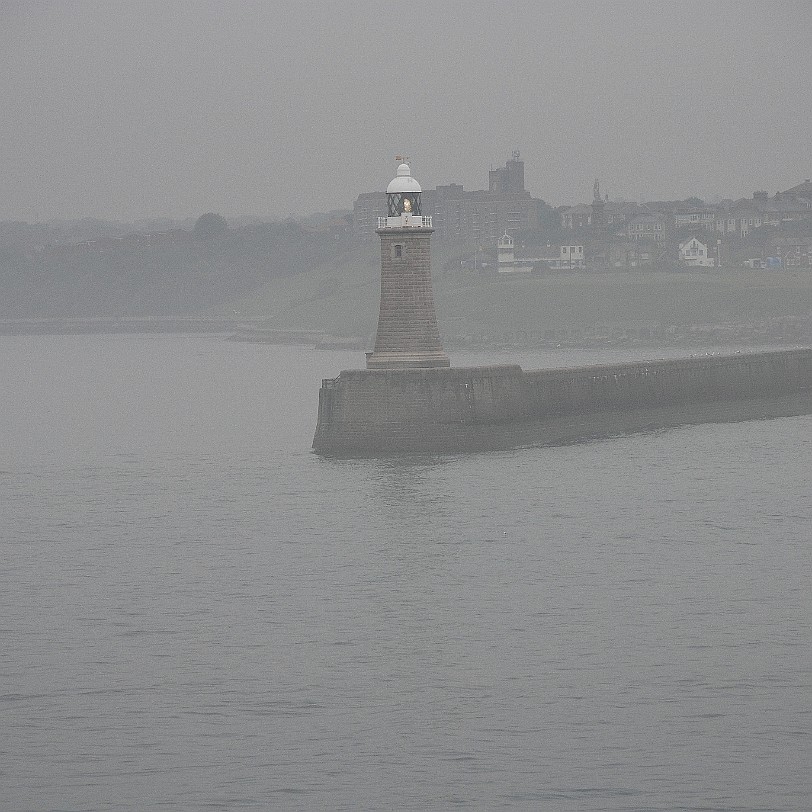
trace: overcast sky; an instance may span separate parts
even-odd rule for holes
[[[812,1],[686,0],[679,2],[412,2],[199,0],[48,2],[0,0],[0,219],[187,217],[207,211],[277,217],[350,207],[359,192],[383,190],[395,171],[394,155],[407,154],[424,189],[455,181],[470,189],[487,188],[487,171],[521,150],[528,191],[554,205],[590,200],[595,176],[610,197],[634,200],[749,195],[756,189],[784,190],[812,175]]]

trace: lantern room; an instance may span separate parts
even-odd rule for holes
[[[421,188],[418,182],[412,177],[409,165],[405,163],[401,163],[398,168],[396,177],[390,182],[387,188],[387,205],[388,217],[399,217],[403,215],[421,215],[420,201]]]

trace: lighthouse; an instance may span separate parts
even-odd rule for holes
[[[379,315],[374,350],[367,355],[367,369],[392,369],[450,367],[450,361],[442,347],[435,312],[431,275],[430,246],[432,218],[421,213],[421,188],[406,162],[399,164],[396,176],[387,186],[387,216],[379,217],[376,231],[381,241],[381,291]]]

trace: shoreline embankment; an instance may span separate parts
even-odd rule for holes
[[[587,328],[577,327],[563,329],[486,331],[480,330],[464,333],[447,333],[442,336],[443,345],[451,351],[484,350],[502,350],[630,348],[690,348],[758,346],[780,346],[793,347],[812,346],[812,318],[786,318],[742,324],[700,324],[641,327],[627,327],[598,324]],[[59,335],[193,333],[223,333],[232,341],[273,345],[301,344],[325,350],[364,350],[370,341],[369,337],[336,335],[317,329],[279,329],[270,325],[267,319],[238,319],[231,317],[148,318],[144,317],[99,317],[95,318],[49,318],[0,320],[0,335]]]

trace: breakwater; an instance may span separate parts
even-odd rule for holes
[[[518,364],[462,368],[342,371],[338,378],[323,380],[319,398],[319,416],[313,447],[319,453],[351,456],[367,454],[411,452],[446,452],[502,448],[528,443],[561,442],[631,430],[691,422],[746,419],[812,412],[812,349],[805,349],[563,369],[523,371]]]

